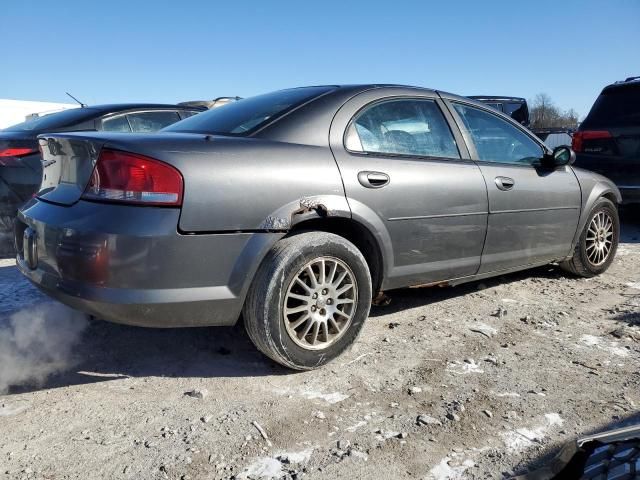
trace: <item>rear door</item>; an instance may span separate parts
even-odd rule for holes
[[[562,258],[569,253],[576,229],[581,207],[581,194],[578,182],[570,167],[547,169],[536,166],[544,152],[542,145],[517,125],[485,108],[458,101],[451,101],[451,110],[463,130],[472,156],[478,163],[487,185],[489,205],[488,230],[479,273],[493,272]]]
[[[604,175],[614,181],[623,191],[623,201],[625,197],[625,190],[635,190],[640,200],[640,81],[606,88],[595,102],[589,114],[574,136],[573,147],[577,154],[576,165]]]
[[[385,254],[388,265],[384,288],[422,284],[472,275],[478,270],[486,228],[487,214],[486,187],[478,166],[470,160],[462,138],[457,130],[452,131],[447,120],[451,118],[436,94],[416,94],[415,90],[382,88],[362,93],[345,104],[338,112],[332,124],[330,136],[331,147],[341,172],[347,197],[354,217],[371,225],[373,231],[384,237],[382,243],[391,246]]]

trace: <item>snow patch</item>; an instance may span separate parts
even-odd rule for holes
[[[630,288],[635,289],[636,289],[640,290],[640,282],[627,282],[625,285]]]
[[[608,346],[601,338],[593,335],[583,334],[580,339],[581,343],[589,347],[594,347],[597,349],[608,352],[610,354],[622,357],[628,356],[628,351],[624,348],[618,346],[618,342],[610,342]]]
[[[447,371],[455,374],[462,375],[474,373],[482,374],[484,372],[476,362],[472,359],[468,360],[470,361],[464,362],[457,361],[449,363],[447,367]]]
[[[308,462],[313,452],[313,446],[297,452],[282,452],[278,453],[272,457],[261,457],[256,459],[241,472],[237,478],[241,480],[268,479],[281,478],[284,472],[282,462],[286,457],[288,464],[298,464]]]
[[[464,474],[467,469],[474,466],[475,462],[471,459],[465,459],[461,462],[455,462],[453,458],[449,457],[444,457],[439,463],[430,470],[427,479],[434,480],[452,480],[464,478]]]
[[[238,479],[244,480],[257,479],[264,479],[281,478],[283,471],[281,462],[274,458],[268,457],[264,457],[256,460],[244,469],[245,470],[239,474]]]
[[[355,424],[351,426],[346,428],[346,431],[350,432],[354,432],[360,428],[368,424],[367,423],[366,421],[360,421]]]
[[[317,399],[322,400],[330,404],[338,403],[350,397],[349,395],[338,392],[328,393],[324,393],[317,391],[306,390],[301,392],[301,395],[308,399],[312,400]]]
[[[536,426],[529,428],[522,427],[515,430],[506,432],[501,435],[504,443],[507,449],[510,453],[519,453],[542,441],[551,429],[562,425],[565,421],[556,413],[548,413],[544,415],[544,422]]]

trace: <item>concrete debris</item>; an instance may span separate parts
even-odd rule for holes
[[[204,399],[208,395],[208,391],[205,389],[197,390],[199,389],[195,389],[193,390],[187,391],[183,394],[186,396],[199,399]]]
[[[416,422],[419,425],[424,425],[422,426],[430,425],[434,425],[441,426],[442,422],[439,420],[431,416],[423,414],[418,416]]]

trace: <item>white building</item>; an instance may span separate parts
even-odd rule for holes
[[[33,115],[42,115],[67,109],[80,107],[78,104],[59,103],[31,101],[4,99],[0,99],[0,129],[25,121],[29,117]]]

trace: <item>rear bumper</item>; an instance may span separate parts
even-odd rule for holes
[[[18,246],[17,264],[21,272],[48,295],[72,307],[106,320],[132,325],[156,327],[174,327],[234,324],[238,319],[250,281],[264,255],[281,235],[270,233],[248,233],[183,235],[176,231],[180,213],[179,209],[109,205],[81,201],[72,206],[62,207],[33,199],[20,209],[15,233]],[[25,259],[22,243],[23,233],[28,227],[35,235],[37,265],[32,270]]]

